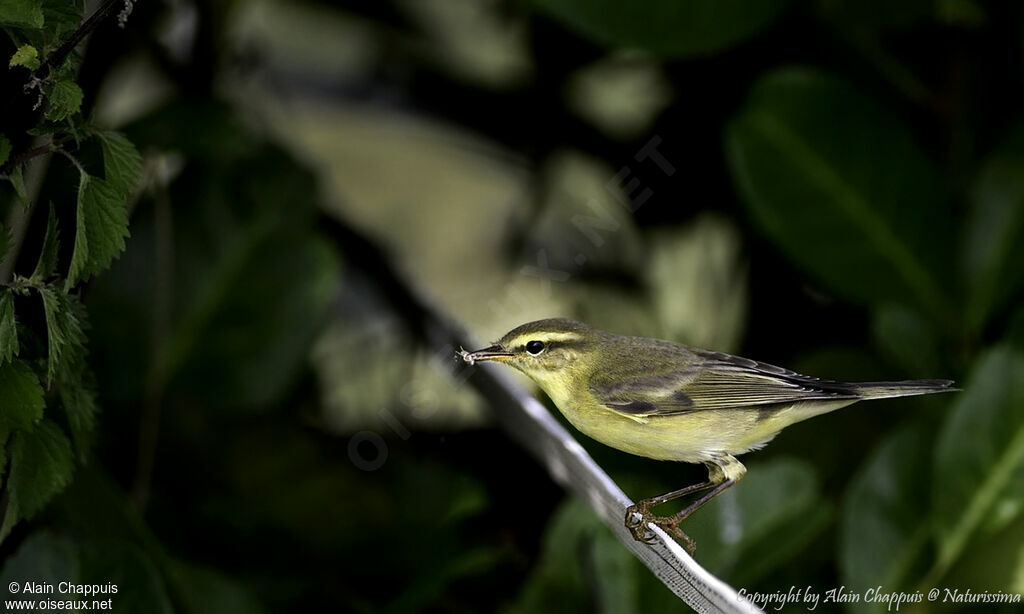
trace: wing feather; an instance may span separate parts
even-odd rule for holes
[[[726,354],[676,346],[678,355],[676,364],[687,364],[684,368],[653,373],[650,368],[639,374],[616,373],[609,377],[592,381],[590,389],[596,399],[611,410],[635,418],[711,410],[723,410],[815,400],[855,399],[860,396],[846,384],[806,376],[772,365]]]

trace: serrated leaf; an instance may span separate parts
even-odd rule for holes
[[[10,240],[10,236],[3,224],[0,224],[0,262],[2,262],[5,256],[9,247]]]
[[[837,293],[866,305],[884,302],[915,302],[931,315],[949,319],[952,308],[941,281],[948,278],[950,249],[953,242],[948,197],[937,169],[914,142],[911,132],[894,115],[841,79],[808,70],[788,69],[770,73],[755,85],[744,108],[725,130],[730,169],[745,203],[761,227],[787,255]]]
[[[51,201],[49,211],[46,232],[38,261],[30,279],[37,281],[44,281],[54,273],[57,265],[59,246],[59,230],[53,205]]]
[[[87,361],[84,334],[80,342],[67,347],[57,367],[56,382],[61,402],[67,415],[71,436],[80,459],[84,462],[93,439],[97,409],[94,377]],[[81,329],[87,328],[87,313],[83,305],[73,296],[68,295],[65,300],[72,319]]]
[[[937,564],[931,579],[936,580],[962,553],[969,539],[983,530],[989,532],[1000,529],[1024,512],[1024,353],[1010,346],[1001,346],[987,352],[977,360],[965,387],[944,424],[935,449],[933,486],[939,547]]]
[[[39,293],[42,298],[47,326],[48,349],[47,366],[47,381],[52,382],[59,369],[65,353],[78,351],[84,344],[84,337],[78,315],[70,303],[71,299],[65,293],[50,286],[39,288]]]
[[[0,424],[9,431],[17,429],[31,429],[36,422],[42,418],[45,405],[44,392],[38,378],[29,366],[22,361],[16,360],[0,365],[0,409]]]
[[[25,44],[19,47],[12,56],[9,62],[9,67],[23,66],[31,70],[39,69],[40,63],[38,55],[38,51],[34,46]]]
[[[921,425],[902,428],[888,435],[863,464],[845,494],[840,525],[840,566],[843,583],[857,593],[881,585],[892,591],[912,588],[917,577],[915,572],[930,553],[931,529],[922,519],[927,517],[928,481],[922,478],[930,472],[929,451],[933,443],[930,434]],[[851,608],[855,611],[885,611],[884,603],[861,603]]]
[[[0,367],[19,353],[19,346],[14,307],[14,297],[10,289],[2,289],[0,293]],[[0,260],[2,260],[2,252],[0,252]]]
[[[29,205],[29,201],[23,178],[22,166],[19,165],[12,169],[8,177],[22,206],[27,208]]]
[[[97,135],[100,140],[104,161],[104,170],[105,180],[119,195],[122,199],[127,197],[137,184],[141,171],[141,157],[134,145],[120,133],[114,132],[104,132]]]
[[[622,2],[618,0],[538,0],[538,6],[561,20],[570,27],[606,45],[648,50],[662,55],[680,57],[708,54],[728,47],[767,27],[776,20],[789,4],[787,0],[720,0],[713,2],[698,0],[648,0],[644,2]]]
[[[42,8],[38,2],[31,0],[6,0],[0,3],[0,26],[8,26],[20,28],[30,28],[35,29],[42,28],[44,24],[44,17]]]
[[[48,106],[45,115],[47,119],[55,122],[63,120],[79,112],[83,97],[83,92],[77,84],[70,80],[64,79],[56,82],[47,89]]]
[[[124,199],[107,181],[82,173],[78,194],[77,223],[75,245],[65,286],[65,290],[103,270],[125,249],[124,239],[128,236],[128,220]]]
[[[44,419],[31,431],[18,431],[12,436],[10,444],[10,474],[6,485],[9,498],[9,504],[0,529],[0,540],[6,537],[17,522],[31,518],[70,483],[74,467],[70,443],[58,426],[50,420]]]
[[[3,165],[8,160],[12,147],[10,142],[4,135],[0,135],[0,165]]]

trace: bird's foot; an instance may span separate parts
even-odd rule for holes
[[[625,516],[625,525],[635,539],[644,543],[651,544],[656,542],[655,534],[649,528],[652,524],[661,527],[665,532],[679,540],[688,553],[693,555],[696,548],[695,542],[679,527],[679,522],[683,519],[676,516],[659,516],[651,513],[650,509],[651,505],[646,501],[642,501],[627,508]]]

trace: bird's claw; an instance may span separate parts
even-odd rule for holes
[[[632,536],[638,541],[651,545],[657,541],[655,534],[648,528],[651,524],[661,527],[664,531],[679,540],[691,556],[695,551],[695,543],[679,526],[679,520],[671,517],[653,515],[648,506],[642,503],[629,506],[626,511],[624,524]]]

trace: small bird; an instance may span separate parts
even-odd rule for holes
[[[537,383],[571,424],[589,437],[621,451],[653,459],[703,463],[708,469],[707,481],[637,502],[626,510],[625,525],[635,539],[649,543],[654,539],[647,526],[655,524],[678,538],[692,554],[696,544],[678,527],[681,521],[742,478],[747,470],[735,456],[763,447],[786,426],[863,400],[920,395],[954,390],[950,380],[925,380],[848,383],[819,379],[749,359],[656,339],[611,334],[570,319],[555,318],[531,322],[513,329],[493,345],[473,352],[459,351],[464,362],[501,361],[517,369]],[[659,516],[650,512],[653,507],[700,491],[708,491],[675,515]]]

